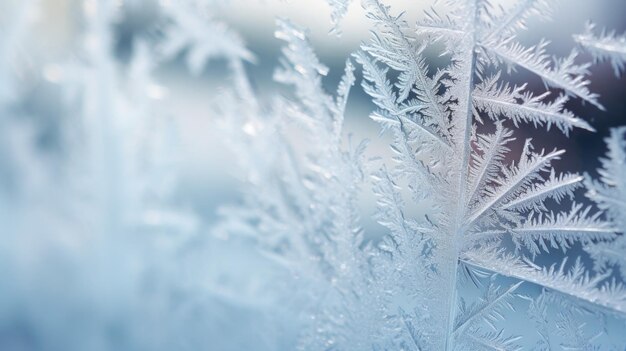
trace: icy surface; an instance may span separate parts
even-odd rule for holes
[[[588,23],[582,34],[570,33],[568,43],[553,43],[529,34],[536,23],[558,19],[563,2],[546,0],[503,2],[483,0],[436,1],[422,14],[382,0],[361,0],[371,34],[352,55],[343,58],[341,74],[318,58],[308,30],[281,16],[276,21],[275,37],[281,48],[271,88],[259,87],[252,72],[266,57],[248,47],[243,36],[218,16],[225,0],[129,1],[83,0],[75,10],[77,33],[69,54],[59,62],[36,56],[29,41],[46,0],[3,3],[0,40],[0,276],[5,283],[0,293],[0,350],[32,350],[624,350],[626,343],[626,127],[613,128],[605,139],[606,149],[597,169],[569,167],[577,157],[551,142],[554,137],[574,138],[595,133],[594,119],[579,114],[581,104],[601,115],[606,109],[592,74],[607,65],[617,85],[626,63],[625,37]],[[208,214],[181,201],[183,185],[180,116],[170,96],[182,92],[164,84],[161,70],[179,62],[189,81],[211,78],[202,94],[201,116],[220,146],[201,152],[226,155],[219,166],[232,170],[237,181],[235,198],[213,199],[220,207]],[[346,110],[355,96],[367,96],[369,113],[358,118],[379,127],[382,141],[389,142],[390,158],[350,133]],[[328,0],[331,32],[341,34],[343,18],[355,7],[352,1]],[[125,17],[143,13],[143,29],[133,33],[129,50],[121,50]],[[41,109],[27,108],[41,103],[33,87],[47,84],[52,92]],[[374,198],[375,213],[363,211],[362,203]],[[329,35],[328,40],[343,41],[339,35]],[[331,75],[340,76],[331,90]],[[380,226],[366,225],[371,216]]]

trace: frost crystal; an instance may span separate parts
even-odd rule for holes
[[[391,230],[390,243],[380,248],[391,254],[391,263],[399,267],[411,264],[423,267],[418,277],[424,291],[412,296],[414,306],[429,306],[416,309],[416,316],[423,315],[420,339],[414,346],[421,349],[477,349],[515,349],[513,342],[518,336],[503,337],[506,332],[497,322],[506,312],[498,307],[519,285],[503,288],[501,296],[489,285],[487,296],[475,307],[465,307],[465,302],[458,303],[460,271],[468,273],[477,287],[484,285],[474,270],[490,272],[492,278],[498,275],[534,283],[573,299],[599,305],[600,309],[624,313],[626,290],[602,272],[590,273],[578,260],[568,273],[566,257],[558,269],[543,267],[533,262],[535,257],[558,248],[566,253],[572,246],[613,241],[620,229],[602,220],[601,214],[574,202],[575,192],[584,179],[580,174],[557,174],[552,165],[564,156],[565,150],[535,151],[529,139],[525,141],[518,162],[510,162],[515,132],[506,126],[509,119],[516,128],[523,122],[548,128],[553,124],[567,136],[574,127],[594,131],[589,124],[566,109],[565,104],[570,98],[579,98],[602,109],[597,95],[589,90],[589,63],[578,63],[578,52],[574,50],[564,58],[553,59],[547,55],[548,41],[526,48],[515,38],[531,15],[547,16],[554,11],[549,1],[521,1],[508,9],[495,9],[485,1],[450,1],[443,16],[434,8],[426,12],[426,19],[418,22],[413,36],[408,24],[378,0],[364,1],[364,6],[375,27],[371,39],[356,56],[364,71],[363,87],[379,108],[370,116],[393,134],[392,148],[397,165],[393,171],[384,170],[374,179],[394,184],[406,179],[413,201],[429,210],[418,217],[408,216],[396,187],[375,188],[381,203],[381,223]],[[536,94],[525,85],[512,87],[505,79],[517,67],[535,75],[553,89]],[[407,257],[399,243],[417,238],[428,243],[427,255],[419,251]],[[430,67],[424,52],[431,47],[438,48],[449,64]],[[551,210],[548,203],[564,204],[570,202],[571,211]],[[482,333],[472,320],[482,321],[496,334]],[[555,99],[547,98],[555,88],[563,92]],[[398,75],[393,84],[389,78]]]
[[[308,30],[283,17],[277,20],[275,35],[282,48],[270,83],[255,74],[265,54],[248,49],[242,36],[221,18],[215,0],[80,1],[82,33],[63,62],[21,60],[20,48],[40,2],[9,0],[0,29],[0,220],[3,231],[0,243],[0,277],[11,283],[0,294],[0,349],[119,350],[450,350],[623,350],[626,345],[626,127],[612,128],[598,173],[561,172],[577,156],[551,144],[553,139],[583,136],[604,129],[579,116],[582,107],[601,115],[605,108],[592,83],[593,64],[610,63],[618,79],[626,66],[626,38],[588,24],[584,33],[572,36],[578,46],[557,57],[551,54],[555,44],[525,35],[526,30],[561,13],[555,0],[490,1],[462,0],[434,1],[415,24],[407,21],[413,14],[393,9],[382,0],[361,0],[371,34],[351,56],[340,59],[344,70],[316,55]],[[219,147],[229,148],[238,180],[237,200],[220,202],[216,213],[208,214],[180,205],[182,178],[178,115],[195,110],[175,108],[169,94],[187,95],[168,76],[173,72],[196,84],[210,81],[200,109]],[[350,134],[352,102],[362,92],[373,106],[369,119],[359,116],[359,122],[380,126],[380,140],[390,143],[389,155]],[[59,112],[45,124],[31,104],[24,77],[54,86]],[[338,34],[351,0],[326,0],[331,9],[332,32]],[[140,24],[123,22],[132,5],[153,16],[141,30],[126,36],[118,34]],[[42,138],[44,125],[52,125],[54,138]],[[376,208],[373,213],[363,210],[368,201]],[[337,72],[336,88],[326,88]],[[220,168],[231,159],[206,168]],[[188,192],[201,193],[195,183]],[[362,219],[371,216],[379,225]]]
[[[619,76],[624,70],[626,62],[626,34],[621,36],[616,35],[614,31],[608,32],[603,31],[599,36],[594,34],[595,25],[590,22],[587,25],[585,34],[575,35],[574,38],[586,51],[590,52],[596,61],[610,61],[616,75]]]
[[[587,176],[586,185],[588,190],[586,195],[597,203],[599,208],[607,212],[608,216],[621,233],[626,233],[626,128],[621,127],[612,130],[611,135],[606,141],[608,148],[607,158],[601,159],[603,169],[599,170],[600,180],[596,181]],[[586,249],[595,261],[596,269],[605,270],[607,265],[616,265],[622,277],[626,280],[626,236],[622,235],[610,242],[601,242],[587,246]]]
[[[352,0],[325,0],[331,8],[331,20],[333,27],[331,31],[337,34],[341,34],[340,23],[343,18],[348,12],[348,8]]]

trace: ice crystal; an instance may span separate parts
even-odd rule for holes
[[[607,158],[601,159],[603,168],[599,170],[600,180],[596,181],[587,176],[586,182],[587,196],[596,202],[600,208],[608,213],[609,217],[622,233],[626,233],[626,142],[625,138],[626,128],[622,127],[611,130],[611,136],[606,141],[608,148]],[[605,270],[606,266],[612,264],[616,265],[623,278],[626,279],[626,241],[626,236],[622,235],[610,242],[603,242],[590,245],[586,248],[595,261],[596,269]]]
[[[352,0],[325,0],[331,8],[331,20],[333,27],[331,31],[337,34],[341,34],[340,23],[343,18],[348,12],[348,8]]]
[[[487,349],[513,349],[508,338],[502,339],[503,331],[489,311],[498,307],[498,298],[482,300],[483,308],[466,308],[458,304],[458,270],[483,269],[499,275],[528,281],[559,292],[566,298],[580,299],[613,311],[624,312],[626,291],[619,283],[608,281],[608,275],[588,273],[579,260],[569,273],[564,259],[559,269],[542,267],[533,262],[533,258],[552,249],[567,251],[573,245],[613,241],[620,229],[601,219],[601,214],[574,202],[574,191],[582,185],[582,175],[556,173],[552,164],[564,156],[564,150],[535,151],[529,139],[525,141],[518,161],[509,163],[515,132],[506,124],[509,119],[515,127],[524,122],[548,128],[553,124],[566,135],[575,127],[593,131],[589,124],[565,109],[564,105],[570,98],[578,98],[602,109],[597,95],[589,90],[588,63],[578,63],[578,53],[575,49],[566,57],[553,59],[547,54],[548,42],[544,40],[528,48],[517,41],[516,36],[532,14],[547,18],[553,5],[548,1],[520,1],[510,8],[498,9],[484,1],[450,1],[443,15],[434,9],[427,11],[425,19],[418,22],[413,36],[408,24],[378,0],[363,1],[368,17],[376,24],[371,39],[356,56],[364,71],[363,87],[378,107],[371,117],[392,133],[396,168],[374,179],[392,183],[407,179],[412,199],[419,204],[428,203],[429,210],[409,222],[402,202],[392,188],[380,191],[382,224],[392,230],[390,245],[385,242],[383,249],[392,255],[392,264],[405,267],[407,258],[415,265],[433,268],[420,273],[418,280],[423,282],[425,292],[412,297],[415,306],[429,306],[415,311],[425,316],[420,328],[422,340],[414,344],[419,349],[476,349],[478,344]],[[505,77],[519,67],[539,77],[552,90],[536,93],[524,85],[511,87]],[[428,255],[418,252],[408,257],[399,243],[418,236],[429,243]],[[424,51],[437,45],[448,60],[448,65],[430,68]],[[481,334],[458,320],[483,319],[495,334]],[[549,203],[571,203],[571,211],[550,210]],[[553,100],[547,98],[556,88],[563,93]],[[398,78],[391,84],[390,68]],[[399,232],[397,228],[410,228],[410,231]],[[507,253],[508,242],[515,248]],[[398,241],[398,234],[409,237]]]
[[[616,75],[620,75],[624,71],[626,59],[626,35],[619,36],[613,31],[608,32],[602,31],[600,35],[594,35],[595,24],[589,22],[587,26],[585,34],[575,35],[574,38],[585,50],[591,53],[596,61],[610,61]]]
[[[19,64],[18,48],[37,1],[17,1],[2,29],[0,77],[0,195],[0,220],[8,231],[0,244],[0,272],[5,280],[17,282],[1,292],[0,347],[4,345],[4,325],[22,324],[45,349],[94,349],[423,350],[623,350],[626,344],[622,331],[626,318],[626,128],[612,128],[598,175],[559,171],[563,161],[574,156],[550,145],[549,134],[568,137],[597,131],[593,124],[577,115],[581,104],[600,114],[605,108],[592,88],[591,65],[609,62],[619,79],[626,62],[624,37],[588,24],[585,32],[573,37],[578,46],[560,58],[552,55],[550,42],[542,38],[530,45],[522,33],[537,21],[546,21],[560,14],[555,0],[521,0],[500,5],[488,0],[450,0],[434,3],[413,26],[404,19],[413,15],[386,5],[383,0],[360,1],[371,27],[370,38],[348,58],[333,94],[327,91],[326,76],[333,73],[316,54],[306,29],[285,18],[277,19],[275,36],[283,46],[272,83],[281,87],[260,92],[251,71],[258,60],[241,35],[212,13],[212,0],[138,1],[157,9],[158,16],[145,32],[134,37],[127,57],[116,51],[115,32],[123,7],[106,0],[86,0],[82,3],[84,32],[67,61],[23,64],[25,70],[34,68],[60,92],[59,151],[53,162],[36,147],[37,124],[19,121],[22,75],[8,67]],[[160,101],[168,97],[157,70],[180,60],[196,80],[225,62],[223,86],[208,94],[202,109],[236,163],[240,200],[220,205],[215,223],[176,205],[179,161],[176,120],[162,113]],[[358,81],[375,108],[367,122],[380,125],[381,140],[390,142],[390,160],[345,130],[352,90]],[[352,1],[330,0],[332,32],[337,33]],[[370,193],[377,208],[373,214],[361,211]],[[361,217],[372,215],[380,226],[367,226]],[[77,333],[66,320],[88,325]],[[65,286],[57,291],[42,293],[58,282]],[[13,305],[25,307],[15,322]]]

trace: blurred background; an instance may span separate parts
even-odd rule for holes
[[[298,332],[294,317],[277,308],[269,287],[279,284],[280,273],[246,242],[218,240],[209,234],[222,206],[241,202],[242,174],[211,106],[230,83],[228,61],[217,55],[194,69],[187,49],[141,54],[143,43],[152,44],[167,36],[168,25],[173,21],[163,9],[179,6],[178,1],[122,0],[98,1],[60,0],[3,0],[0,6],[0,296],[0,350],[241,350],[288,349]],[[370,36],[370,25],[358,1],[353,1],[340,24],[341,36],[331,33],[331,8],[322,0],[217,0],[204,2],[206,18],[224,25],[203,40],[239,42],[255,57],[244,64],[259,101],[277,94],[289,94],[289,90],[271,80],[284,44],[274,37],[277,17],[285,17],[308,29],[312,46],[329,71],[323,82],[326,90],[333,93],[341,77],[346,59]],[[532,137],[536,147],[567,148],[567,156],[556,165],[557,170],[596,173],[610,127],[626,125],[626,85],[607,64],[593,65],[591,90],[600,94],[606,112],[574,101],[568,108],[591,123],[598,133],[575,130],[568,137],[523,126],[517,141]],[[575,44],[571,35],[583,32],[587,19],[620,33],[626,32],[626,2],[611,0],[564,0],[553,21],[531,21],[520,42],[531,45],[543,37],[551,41],[549,50],[556,55],[565,56]],[[350,132],[354,140],[371,139],[367,155],[389,160],[389,137],[379,134],[379,126],[367,116],[375,108],[360,86],[360,69],[356,69],[357,82],[349,97],[344,130]],[[377,241],[387,231],[372,218],[376,205],[370,189],[364,190],[360,206],[367,240]],[[405,8],[407,22],[414,23],[428,2],[404,0],[386,1],[396,13]],[[511,79],[538,88],[543,84],[520,72]]]

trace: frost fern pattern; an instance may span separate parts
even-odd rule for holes
[[[370,34],[336,65],[317,56],[308,30],[287,18],[276,19],[275,39],[282,45],[277,65],[267,83],[257,73],[267,54],[245,46],[244,36],[219,19],[229,1],[200,0],[136,1],[81,0],[83,33],[64,64],[25,60],[24,72],[11,70],[38,0],[10,1],[0,7],[16,12],[11,21],[0,23],[0,47],[5,65],[0,66],[0,218],[9,232],[0,243],[0,271],[6,281],[17,282],[0,293],[0,348],[5,347],[5,335],[30,335],[46,349],[81,350],[87,349],[346,350],[625,350],[626,316],[626,127],[613,128],[604,140],[607,153],[587,173],[561,170],[575,164],[577,154],[556,146],[558,141],[604,131],[582,108],[602,116],[612,105],[595,91],[591,73],[604,68],[619,80],[626,68],[626,36],[589,22],[569,38],[572,47],[566,54],[552,55],[563,47],[540,38],[531,45],[525,29],[559,16],[563,0],[437,0],[423,14],[406,13],[382,0],[360,0]],[[217,212],[183,208],[178,185],[187,181],[178,153],[177,120],[164,114],[184,114],[173,101],[193,101],[178,84],[213,79],[199,109],[218,145],[230,149],[239,198],[215,205]],[[61,92],[64,118],[47,122],[61,132],[55,162],[40,150],[39,123],[23,123],[22,113],[40,113],[20,107],[31,102],[23,72],[39,84],[40,75]],[[326,0],[332,34],[326,39],[341,42],[352,21],[357,1]],[[143,31],[133,32],[132,47],[125,58],[121,33],[130,28],[123,17],[134,11],[142,13]],[[381,133],[374,142],[351,136],[352,117]],[[368,114],[354,113],[350,107],[365,96]],[[35,241],[43,254],[32,260],[22,257],[32,248]],[[57,279],[78,288],[55,290]],[[85,329],[68,328],[78,315]],[[336,75],[336,87],[327,87]]]
[[[603,110],[596,94],[589,90],[589,63],[581,62],[576,48],[563,58],[552,58],[547,53],[548,41],[526,48],[516,40],[517,33],[524,29],[529,18],[551,13],[553,4],[548,1],[521,1],[506,10],[495,8],[486,1],[449,1],[443,15],[436,9],[429,10],[414,29],[382,3],[364,0],[364,6],[375,27],[371,39],[356,56],[364,71],[363,87],[379,108],[370,116],[392,135],[396,166],[390,171],[383,169],[374,181],[394,184],[405,180],[413,200],[429,210],[410,217],[392,186],[378,189],[381,221],[392,233],[380,248],[391,256],[390,262],[400,268],[410,263],[422,267],[417,279],[425,286],[413,300],[414,306],[429,306],[425,309],[414,309],[413,319],[422,319],[419,341],[415,340],[415,349],[514,349],[518,336],[508,336],[496,323],[504,319],[504,312],[515,308],[509,301],[518,297],[519,282],[494,289],[495,276],[509,277],[539,285],[577,303],[588,303],[609,314],[626,312],[626,290],[599,266],[596,272],[589,271],[578,261],[568,269],[567,257],[557,266],[544,267],[533,261],[536,256],[555,250],[566,251],[577,243],[600,250],[616,238],[620,228],[602,219],[602,214],[574,201],[575,190],[583,186],[584,176],[573,173],[557,174],[552,165],[564,156],[565,150],[535,150],[530,140],[524,141],[521,154],[516,162],[510,162],[516,127],[522,123],[557,128],[566,135],[576,128],[594,131],[589,124],[565,108],[565,102],[578,98]],[[505,80],[519,68],[540,78],[550,90],[537,93],[525,85],[513,86]],[[468,308],[457,292],[464,276],[477,287],[488,286],[484,296]],[[424,52],[435,46],[449,62],[440,67],[430,67]],[[425,253],[422,247],[407,256],[406,242],[417,238],[430,248]],[[570,203],[570,211],[550,210],[548,203],[561,204]],[[617,72],[620,67],[617,55],[610,55]],[[572,317],[566,316],[567,326],[573,328]],[[560,95],[551,98],[553,91],[560,91]],[[485,276],[491,277],[489,284],[484,283]]]

